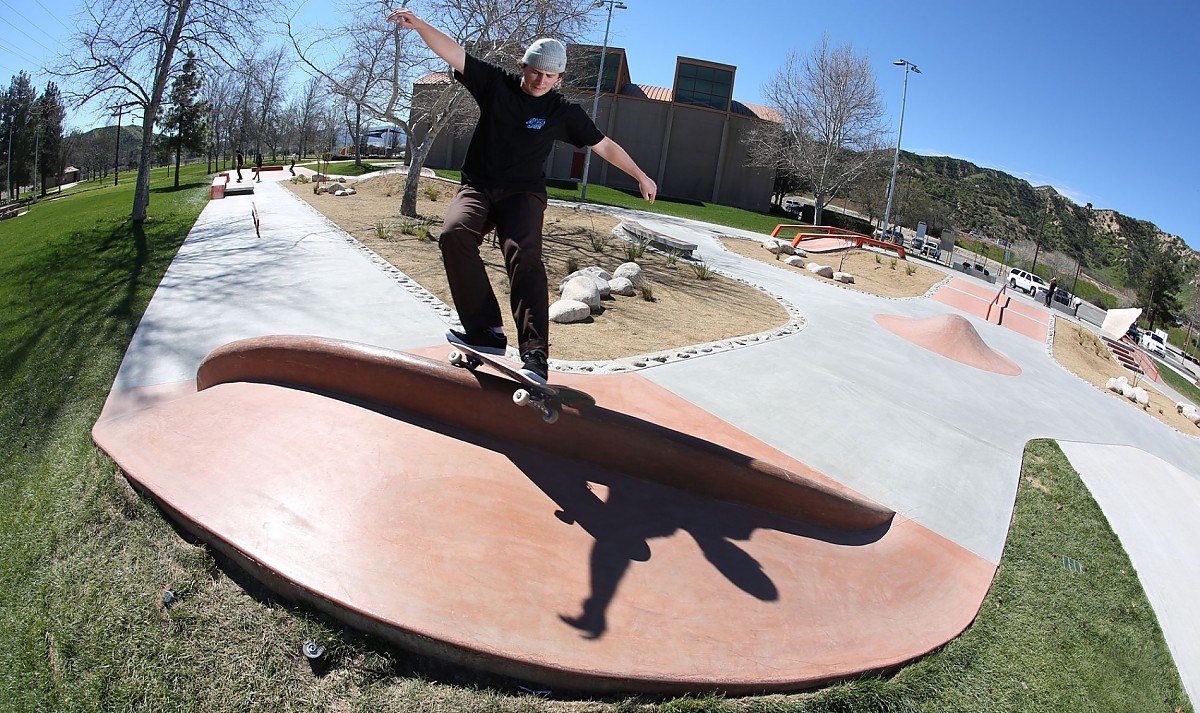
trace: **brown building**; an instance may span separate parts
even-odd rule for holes
[[[608,48],[596,121],[601,130],[620,144],[657,183],[662,197],[708,202],[762,211],[769,207],[774,179],[774,171],[747,166],[747,148],[740,138],[751,126],[764,121],[778,121],[776,113],[770,109],[733,100],[735,66],[678,56],[672,89],[633,84],[623,48]],[[571,45],[562,90],[591,113],[601,50],[599,46]],[[424,163],[431,168],[458,169],[463,161],[470,138],[470,126],[458,131],[445,128],[438,136]],[[546,174],[549,179],[582,180],[586,153],[560,141],[547,160]],[[624,189],[637,189],[636,181],[596,156],[590,164],[589,183]],[[450,80],[444,72],[423,76],[414,87],[415,103],[420,104],[421,95]],[[419,124],[414,129],[414,143],[420,143],[427,129]]]

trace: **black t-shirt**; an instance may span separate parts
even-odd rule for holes
[[[555,89],[540,97],[529,96],[520,87],[520,77],[467,54],[463,73],[455,72],[455,77],[474,97],[480,109],[480,117],[462,166],[462,182],[476,187],[539,191],[545,191],[544,163],[556,140],[566,141],[578,147],[593,146],[605,138],[581,106],[568,100]]]

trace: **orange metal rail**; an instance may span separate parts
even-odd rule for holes
[[[822,238],[838,238],[855,241],[855,247],[860,248],[864,245],[871,245],[896,252],[899,258],[906,260],[905,248],[901,245],[875,239],[863,234],[831,226],[815,226],[778,224],[771,234],[771,237],[777,237],[782,230],[796,229],[801,231],[792,241],[793,248],[803,241]]]

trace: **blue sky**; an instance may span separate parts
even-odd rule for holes
[[[916,64],[923,74],[910,76],[902,148],[915,153],[949,155],[1009,173],[1037,185],[1048,184],[1080,204],[1088,202],[1151,222],[1200,249],[1200,183],[1192,172],[1200,166],[1200,55],[1193,49],[1200,37],[1200,4],[1185,0],[1148,0],[1139,4],[1112,0],[908,1],[849,0],[841,3],[624,0],[629,9],[615,11],[609,43],[626,48],[633,82],[670,87],[677,55],[737,65],[735,98],[763,104],[762,87],[791,50],[808,53],[828,31],[832,45],[848,44],[871,61],[894,128],[899,120],[904,70],[891,62],[902,57]],[[47,7],[76,7],[79,0],[0,0],[0,79],[42,65],[69,36],[70,12]],[[48,78],[33,72],[39,89]],[[602,41],[603,23],[591,41]]]

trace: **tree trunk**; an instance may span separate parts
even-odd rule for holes
[[[177,143],[175,155],[175,164],[174,187],[178,188],[180,184],[179,176],[179,172],[181,160],[182,141],[182,137],[177,137]]]
[[[153,139],[154,119],[161,103],[161,98],[165,90],[175,52],[185,23],[191,0],[179,0],[171,33],[165,42],[155,70],[155,80],[148,102],[143,108],[143,132],[134,197],[132,220],[136,223],[141,223],[147,218],[150,195],[149,189]]]
[[[400,213],[405,216],[412,217],[417,217],[416,206],[419,180],[422,166],[433,143],[435,137],[431,131],[418,146],[413,149],[410,141],[410,151],[412,155],[407,172]]]

